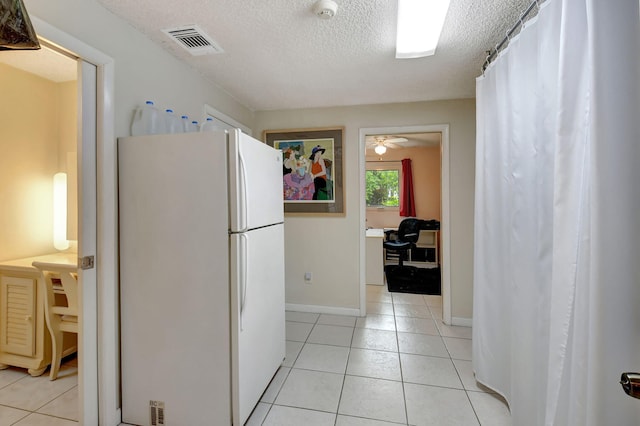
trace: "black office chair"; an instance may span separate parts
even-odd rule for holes
[[[383,244],[383,246],[386,250],[398,253],[399,258],[399,262],[398,266],[403,267],[403,260],[409,250],[415,248],[415,244],[419,237],[419,232],[422,220],[414,218],[408,218],[401,221],[397,233],[396,239],[394,240],[387,239]]]

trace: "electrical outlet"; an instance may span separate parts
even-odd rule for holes
[[[312,272],[305,272],[304,277],[305,283],[307,284],[311,284],[312,282],[313,275]]]

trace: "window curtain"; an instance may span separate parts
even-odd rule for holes
[[[406,158],[402,160],[402,183],[400,189],[400,216],[407,217],[415,217],[416,213],[415,208],[415,204],[413,186],[411,159]]]
[[[474,252],[473,367],[478,381],[502,394],[509,403],[514,425],[640,425],[640,402],[625,395],[618,382],[623,371],[640,371],[640,38],[638,0],[546,0],[537,14],[476,82],[477,122]]]

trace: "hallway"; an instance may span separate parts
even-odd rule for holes
[[[367,286],[367,316],[363,318],[294,312],[287,312],[287,358],[249,420],[248,425],[283,426],[292,425],[380,426],[397,424],[408,425],[511,425],[510,414],[504,401],[474,381],[471,362],[471,328],[447,326],[442,323],[441,297],[387,292],[386,286]]]

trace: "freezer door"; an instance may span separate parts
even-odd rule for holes
[[[232,396],[234,425],[242,425],[246,421],[284,359],[285,353],[284,247],[283,234],[283,225],[279,224],[244,233],[231,235],[231,307],[232,329]]]
[[[282,157],[281,152],[235,129],[229,132],[229,169],[230,227],[232,232],[243,232],[247,230],[283,222],[282,167]]]

